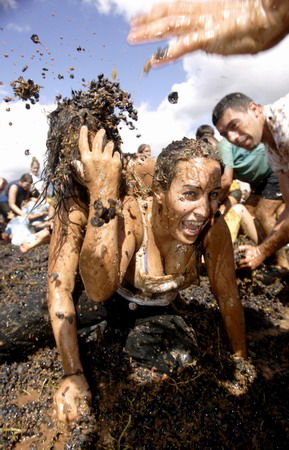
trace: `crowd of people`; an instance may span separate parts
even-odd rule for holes
[[[41,179],[39,175],[40,164],[37,158],[33,156],[30,168],[30,173],[25,173],[17,180],[9,182],[3,177],[0,178],[0,215],[1,237],[2,240],[19,247],[23,254],[35,246],[50,241],[44,238],[49,234],[52,224],[52,219],[54,214],[53,199],[41,199],[42,185]]]
[[[109,137],[110,127],[100,123],[99,115],[87,107],[83,116],[86,92],[80,92],[76,102],[63,101],[50,116],[45,179],[41,188],[45,194],[48,184],[54,183],[57,190],[54,213],[49,213],[49,204],[37,201],[37,184],[37,160],[32,161],[31,172],[12,182],[1,179],[0,210],[7,225],[4,232],[16,244],[12,222],[21,219],[36,231],[46,231],[37,244],[49,241],[48,288],[48,305],[53,331],[62,362],[64,374],[55,397],[58,418],[66,422],[74,420],[90,406],[91,394],[84,370],[78,345],[76,315],[73,293],[77,274],[81,276],[88,297],[98,303],[104,303],[117,294],[118,305],[132,315],[141,308],[156,306],[168,308],[180,291],[197,283],[200,265],[204,264],[223,322],[234,357],[247,360],[244,315],[237,288],[233,244],[241,228],[257,246],[239,246],[242,255],[238,266],[256,268],[269,256],[276,252],[276,264],[287,271],[289,267],[284,245],[288,242],[289,170],[289,95],[271,105],[261,106],[242,93],[227,94],[214,108],[211,120],[223,139],[218,142],[212,125],[203,125],[196,131],[196,139],[183,138],[168,144],[155,159],[148,144],[142,144],[134,155],[122,155],[117,140]],[[221,54],[256,52],[270,47],[280,40],[288,31],[288,15],[286,2],[229,0],[221,2],[176,2],[156,7],[149,13],[134,20],[129,38],[131,43],[177,35],[178,40],[152,57],[151,65],[163,64],[197,48]],[[250,195],[244,198],[237,180],[250,184]],[[191,27],[197,14],[202,17],[197,26]],[[223,4],[228,20],[223,20]],[[209,27],[215,24],[213,36]]]
[[[1,236],[25,252],[37,245],[49,242],[48,289],[48,303],[53,331],[63,365],[64,375],[54,399],[59,419],[67,422],[76,419],[79,413],[89,407],[91,395],[78,349],[76,315],[73,294],[76,276],[79,270],[88,298],[99,303],[105,303],[113,296],[118,295],[120,309],[126,307],[130,311],[153,306],[168,308],[180,291],[197,283],[201,263],[205,265],[213,293],[217,301],[230,346],[236,358],[247,359],[244,316],[238,293],[232,244],[241,230],[258,246],[240,248],[252,251],[274,236],[274,230],[286,222],[286,205],[287,193],[284,189],[284,171],[278,176],[280,167],[284,167],[284,152],[277,161],[275,146],[267,159],[267,150],[261,142],[273,144],[263,130],[266,125],[264,110],[268,111],[269,125],[274,127],[274,107],[264,109],[242,94],[236,93],[223,98],[213,111],[213,123],[223,138],[219,142],[211,125],[201,125],[196,132],[196,139],[185,138],[169,143],[156,158],[152,157],[150,145],[141,144],[135,154],[122,154],[106,136],[105,129],[96,130],[95,117],[87,112],[87,121],[96,131],[90,134],[88,128],[79,121],[76,132],[75,118],[82,111],[76,104],[60,103],[53,113],[47,143],[46,174],[43,181],[38,178],[39,162],[34,158],[31,165],[31,172],[10,183],[1,179],[1,210],[6,227]],[[276,265],[283,269],[289,269],[286,251],[273,247],[276,252]],[[51,182],[57,183],[57,193],[54,205],[44,200]],[[251,192],[245,198],[238,183],[239,179],[249,184]],[[45,194],[40,198],[36,188],[37,182]],[[63,184],[63,154],[65,159],[66,176]],[[240,267],[245,265],[241,257]]]

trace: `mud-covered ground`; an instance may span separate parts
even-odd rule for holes
[[[248,273],[238,278],[242,302],[245,309],[249,352],[249,364],[240,364],[231,357],[216,303],[210,292],[206,275],[201,276],[201,285],[185,293],[184,299],[176,301],[175,310],[195,332],[196,344],[191,362],[186,367],[167,374],[158,372],[154,367],[149,370],[137,366],[123,350],[128,328],[108,328],[102,337],[83,320],[80,339],[83,362],[93,393],[92,416],[83,418],[76,425],[66,428],[53,418],[53,396],[62,374],[61,364],[51,336],[45,305],[45,281],[47,261],[47,247],[37,248],[25,255],[9,245],[0,245],[0,310],[1,332],[0,401],[1,405],[0,444],[1,449],[151,449],[287,449],[289,434],[288,382],[289,378],[289,311],[288,306],[289,276],[264,266],[252,276]],[[30,315],[35,318],[29,322]]]

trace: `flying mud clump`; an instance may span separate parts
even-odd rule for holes
[[[14,96],[19,98],[23,100],[23,101],[27,101],[29,100],[33,105],[37,102],[39,101],[39,93],[40,89],[44,86],[37,85],[39,84],[34,83],[34,81],[30,79],[26,80],[21,76],[16,80],[13,80],[10,84],[12,87],[14,94]],[[8,97],[7,96],[4,100],[7,102],[12,100],[14,98]]]

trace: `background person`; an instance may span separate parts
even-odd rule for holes
[[[202,50],[208,53],[214,53],[223,55],[242,54],[254,54],[272,47],[284,38],[289,32],[288,0],[219,0],[203,1],[191,0],[183,1],[179,0],[174,2],[164,2],[154,6],[151,11],[135,18],[131,23],[131,29],[128,35],[128,41],[131,45],[176,37],[164,50],[158,50],[149,60],[150,66],[154,67],[165,64],[193,51]]]
[[[198,127],[196,131],[196,138],[197,140],[203,138],[201,137],[213,136],[214,138],[215,132],[213,128],[213,127],[207,124],[203,124]]]
[[[6,216],[6,205],[5,196],[3,197],[5,189],[8,184],[8,182],[5,178],[1,177],[0,178],[0,220],[1,226],[0,228],[2,228],[2,225],[5,224],[5,220],[6,220],[4,216]],[[2,210],[2,203],[4,203],[4,209],[2,213]]]
[[[37,191],[41,193],[42,192],[43,184],[41,178],[39,174],[40,168],[40,164],[38,160],[34,155],[32,158],[31,167],[31,171],[30,173],[33,179],[33,188],[37,190]]]
[[[240,246],[239,249],[245,252],[245,257],[240,260],[240,267],[249,267],[254,269],[270,256],[286,244],[289,239],[289,163],[289,94],[272,104],[264,106],[258,105],[249,97],[241,93],[232,93],[224,97],[215,107],[213,111],[212,121],[217,128],[220,134],[233,144],[244,148],[251,152],[260,142],[264,142],[269,164],[278,177],[280,188],[286,207],[278,219],[274,228],[265,239],[258,247],[246,246]]]
[[[269,165],[265,151],[264,144],[260,143],[253,150],[249,151],[241,147],[238,147],[230,143],[227,139],[223,138],[218,144],[217,148],[225,166],[224,172],[222,176],[222,189],[219,200],[223,201],[229,193],[230,188],[234,179],[249,183],[251,191],[249,196],[244,203],[247,208],[255,220],[255,224],[258,229],[259,241],[253,240],[256,244],[261,242],[272,230],[276,222],[280,215],[280,211],[284,206],[277,175],[272,170]],[[283,268],[289,269],[289,265],[285,249],[281,249],[276,254],[277,265]]]
[[[21,176],[20,180],[9,182],[0,198],[0,211],[4,217],[4,219],[7,223],[9,220],[8,215],[11,210],[14,215],[24,216],[25,212],[21,210],[22,203],[27,199],[28,199],[31,186],[33,181],[31,174],[26,173]]]
[[[137,154],[141,155],[150,156],[151,156],[151,149],[150,145],[146,144],[142,144],[138,147]]]
[[[35,189],[30,193],[30,197],[27,203],[22,206],[22,210],[27,213],[27,217],[35,231],[39,231],[46,226],[46,222],[52,218],[54,214],[54,208],[52,204],[48,202],[44,199],[44,200],[39,201],[40,197],[40,193]]]

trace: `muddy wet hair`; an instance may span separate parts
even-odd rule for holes
[[[215,126],[222,117],[227,109],[230,108],[236,111],[246,112],[250,103],[254,101],[249,97],[244,94],[240,93],[231,93],[222,98],[218,103],[213,110],[212,117],[212,121]]]
[[[180,141],[174,141],[161,151],[157,159],[155,169],[153,183],[153,190],[156,190],[159,185],[164,191],[168,191],[173,180],[176,174],[176,167],[178,162],[183,161],[188,161],[195,158],[206,158],[214,160],[220,163],[222,174],[224,169],[223,163],[219,155],[218,151],[213,148],[211,144],[200,140],[189,139],[185,137]]]
[[[87,125],[89,132],[89,139],[92,140],[95,134],[100,128],[105,128],[107,139],[114,141],[114,149],[121,152],[120,147],[122,142],[118,129],[119,122],[123,121],[130,129],[134,129],[133,121],[137,119],[137,114],[130,99],[130,94],[121,90],[118,83],[110,81],[100,74],[97,81],[93,80],[89,85],[87,90],[72,91],[71,98],[58,99],[58,108],[49,115],[49,128],[47,140],[47,149],[44,168],[44,197],[52,186],[57,200],[56,207],[57,212],[69,197],[87,204],[89,200],[87,191],[75,167],[75,162],[80,160],[78,144],[80,129],[82,125]]]

